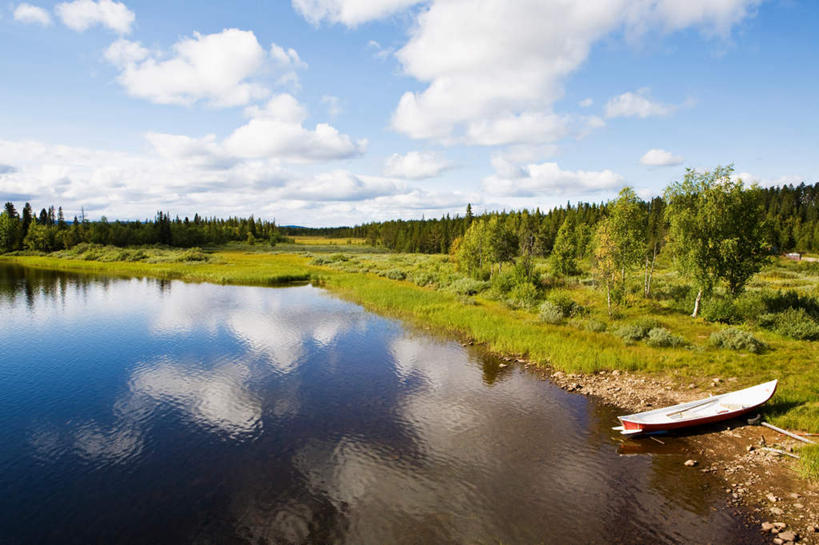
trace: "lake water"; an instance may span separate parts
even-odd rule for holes
[[[725,509],[717,481],[682,465],[682,453],[621,456],[611,430],[616,413],[579,395],[568,394],[518,365],[501,368],[499,360],[446,338],[434,337],[372,313],[311,286],[274,289],[69,275],[0,265],[0,543],[110,544],[437,543],[756,543],[762,538]]]

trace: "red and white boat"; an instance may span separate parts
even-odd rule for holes
[[[622,425],[612,428],[626,435],[631,435],[671,430],[726,420],[743,415],[761,406],[773,396],[777,386],[777,379],[755,386],[737,391],[714,396],[704,399],[639,413],[618,417]]]

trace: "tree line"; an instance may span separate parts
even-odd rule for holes
[[[47,252],[71,248],[81,243],[112,245],[121,247],[158,244],[185,248],[208,245],[217,245],[235,241],[252,243],[261,242],[275,244],[284,239],[275,222],[254,218],[203,218],[197,214],[191,219],[171,218],[168,213],[158,212],[154,219],[142,221],[109,221],[103,216],[99,221],[90,221],[84,213],[70,221],[66,221],[61,207],[56,209],[52,206],[35,215],[29,203],[25,204],[19,213],[13,203],[7,202],[0,216],[0,252],[27,250]]]

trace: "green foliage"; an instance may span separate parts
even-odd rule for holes
[[[539,295],[537,287],[531,282],[522,282],[514,285],[514,287],[510,290],[507,302],[512,308],[530,309],[535,307],[537,303]]]
[[[651,329],[648,333],[646,342],[649,346],[656,347],[678,347],[687,344],[684,338],[674,335],[667,329],[663,327],[657,327]]]
[[[601,320],[590,319],[584,322],[584,326],[586,330],[599,333],[607,331],[607,324]]]
[[[539,310],[539,317],[542,322],[549,324],[558,324],[562,323],[565,317],[561,308],[552,302],[547,300],[540,305]]]
[[[702,306],[702,316],[707,320],[711,322],[718,322],[728,324],[736,324],[742,322],[743,318],[733,300],[722,298],[709,300]]]
[[[402,280],[406,279],[406,274],[403,270],[399,269],[392,269],[385,272],[384,276],[390,279],[395,280]]]
[[[547,300],[560,309],[560,311],[564,317],[572,317],[585,312],[582,306],[576,303],[568,293],[564,291],[555,290],[548,294]]]
[[[566,218],[558,231],[550,259],[550,266],[553,274],[559,277],[563,277],[573,275],[577,273],[578,242],[574,224],[571,218]]]
[[[682,182],[675,182],[666,189],[666,218],[669,224],[669,245],[676,264],[680,271],[693,277],[698,288],[708,294],[719,281],[725,281],[729,293],[735,296],[742,292],[749,278],[761,269],[768,259],[768,251],[764,235],[764,212],[762,206],[762,194],[756,186],[746,190],[741,180],[732,179],[733,168],[728,166],[701,173],[689,168]]]
[[[712,333],[709,338],[709,342],[712,346],[737,351],[746,351],[756,354],[760,353],[765,349],[765,345],[749,332],[736,328],[728,328]]]
[[[759,320],[761,325],[770,329],[782,335],[795,339],[812,341],[819,340],[819,323],[803,308],[789,308],[779,313],[769,313],[761,316]]]
[[[448,291],[461,295],[476,295],[488,289],[490,285],[489,282],[478,280],[471,278],[461,277],[450,284],[447,288]]]
[[[663,328],[662,324],[653,318],[647,318],[643,317],[633,322],[619,327],[613,332],[615,336],[622,338],[625,342],[635,342],[647,338],[651,330]]]

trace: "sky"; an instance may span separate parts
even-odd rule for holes
[[[819,117],[818,2],[791,0],[242,0],[228,2],[83,0],[46,2],[0,3],[0,201],[31,202],[33,207],[62,206],[69,219],[83,208],[89,218],[146,219],[163,210],[174,216],[246,216],[251,214],[286,225],[325,226],[461,214],[469,202],[475,211],[550,208],[580,201],[603,202],[629,184],[645,199],[659,194],[689,168],[702,170],[732,163],[742,181],[767,185],[818,181]]]

